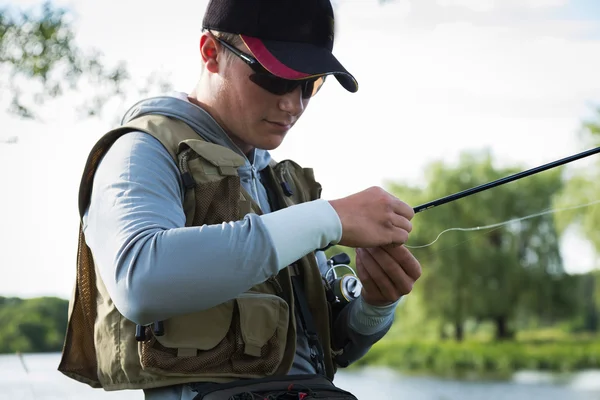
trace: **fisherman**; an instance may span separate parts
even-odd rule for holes
[[[358,91],[358,83],[333,55],[334,17],[330,0],[210,0],[205,13],[199,47],[202,69],[193,91],[145,99],[129,109],[119,127],[105,134],[92,149],[83,173],[79,195],[80,229],[76,287],[71,300],[67,333],[59,370],[69,377],[105,390],[143,389],[146,399],[251,399],[252,393],[271,398],[292,393],[298,398],[317,392],[321,398],[356,398],[332,384],[336,370],[360,359],[390,328],[400,298],[409,293],[422,272],[418,261],[402,244],[407,241],[414,212],[409,205],[376,186],[340,199],[324,200],[312,170],[289,160],[276,162],[268,151],[278,148],[328,77],[334,77],[349,93]],[[328,277],[332,263],[323,251],[335,244],[356,248],[356,267],[361,289],[341,304]]]

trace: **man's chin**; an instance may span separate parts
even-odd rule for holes
[[[284,134],[280,134],[282,135],[270,135],[270,137],[266,140],[261,141],[261,143],[256,143],[258,144],[254,147],[264,150],[271,151],[276,149],[281,146],[284,140],[286,135]]]
[[[260,149],[266,151],[271,151],[276,150],[279,146],[280,148],[281,143],[280,143],[276,145],[272,145],[266,146],[268,145],[256,147],[258,149]]]

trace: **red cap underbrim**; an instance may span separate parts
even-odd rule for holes
[[[285,79],[296,80],[332,74],[347,91],[354,92],[358,91],[358,84],[354,77],[347,71],[328,49],[305,43],[269,41],[262,40],[257,38],[244,35],[240,35],[246,46],[261,65],[268,71],[274,75]]]

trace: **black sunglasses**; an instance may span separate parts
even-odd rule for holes
[[[249,79],[256,84],[267,91],[276,95],[282,95],[293,91],[301,85],[302,97],[306,99],[313,97],[319,91],[325,80],[326,76],[321,76],[314,78],[298,80],[289,80],[275,76],[269,72],[253,57],[244,53],[232,45],[213,35],[214,39],[250,66],[255,73],[250,75]]]

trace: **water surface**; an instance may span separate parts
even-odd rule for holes
[[[360,370],[339,372],[334,382],[339,386],[354,393],[359,400],[487,400],[600,400],[600,370],[587,371],[566,375],[558,375],[528,371],[523,371],[516,374],[508,381],[465,381],[427,377],[408,376],[383,368],[370,368]],[[94,389],[65,377],[56,370],[60,358],[60,354],[28,354],[23,356],[23,362],[15,355],[0,356],[0,399],[21,400],[29,399],[50,400],[91,400],[102,399],[125,400],[143,400],[143,393],[135,391],[106,392],[100,389]]]

